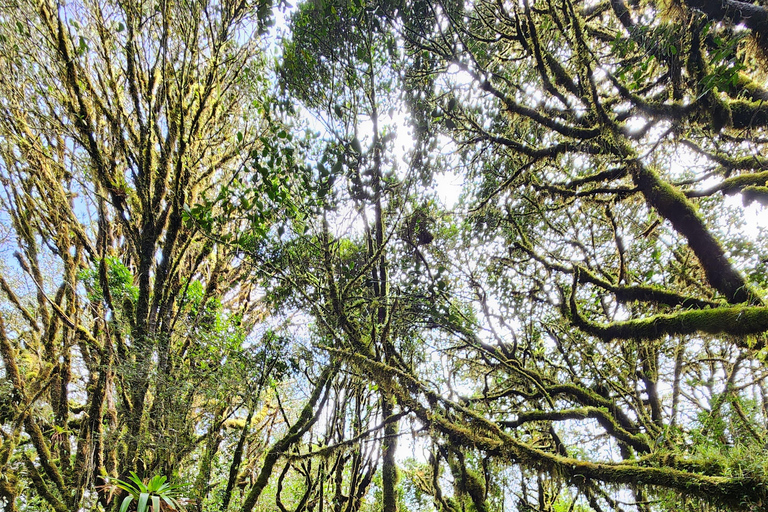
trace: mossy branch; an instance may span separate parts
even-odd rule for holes
[[[516,428],[526,423],[536,421],[563,421],[567,420],[596,419],[609,435],[631,446],[639,452],[647,453],[652,450],[645,438],[631,434],[622,428],[610,414],[606,409],[594,407],[581,407],[583,408],[570,409],[555,411],[532,411],[520,413],[516,420],[504,421],[499,423],[508,428]]]
[[[404,409],[414,413],[425,426],[432,428],[446,436],[454,445],[483,450],[489,455],[520,464],[530,469],[541,470],[574,482],[594,480],[610,483],[649,485],[672,489],[682,493],[699,496],[714,503],[737,509],[755,505],[760,506],[768,501],[768,483],[759,478],[737,478],[703,475],[671,468],[643,467],[630,462],[612,463],[591,462],[545,452],[520,441],[503,431],[499,425],[472,410],[450,401],[438,393],[430,390],[413,376],[390,366],[349,351],[333,349],[332,351],[366,368],[377,381],[383,376],[389,376],[378,384],[389,382],[389,391],[398,397],[398,401]],[[438,402],[461,414],[458,418],[447,418],[442,409],[437,407]],[[396,378],[400,385],[395,384]]]
[[[764,341],[755,339],[749,340],[748,336],[761,334],[768,331],[768,308],[755,306],[729,307],[721,307],[713,309],[691,310],[673,314],[661,314],[641,319],[616,322],[604,324],[589,321],[579,314],[573,293],[571,295],[568,316],[573,324],[585,332],[597,337],[606,342],[616,339],[654,340],[667,336],[697,334],[722,334],[734,336],[738,345],[748,349],[761,349],[764,345]]]
[[[717,192],[721,192],[724,194],[733,194],[743,190],[746,194],[746,190],[752,187],[764,187],[768,181],[768,170],[763,172],[743,174],[738,176],[731,177],[724,180],[720,183],[704,190],[687,192],[685,196],[692,197],[702,197],[709,196]]]
[[[23,459],[29,476],[37,493],[57,512],[66,512],[69,510],[62,501],[52,493],[41,476],[34,464],[25,453]]]
[[[468,69],[464,70],[468,72],[480,83],[480,88],[494,96],[503,104],[505,108],[510,114],[522,116],[531,120],[564,136],[584,140],[592,139],[600,136],[600,129],[593,127],[584,127],[573,125],[566,125],[557,120],[545,116],[535,109],[520,104],[515,101],[497,88],[487,80],[482,80],[480,76]]]
[[[766,44],[762,38],[768,31],[768,8],[758,4],[737,0],[687,0],[688,6],[701,11],[706,14],[708,18],[718,21],[722,21],[729,22],[735,25],[742,24],[752,30],[761,43]]]
[[[693,205],[683,193],[660,178],[656,172],[635,160],[630,165],[634,182],[639,187],[649,204],[664,218],[670,221],[674,229],[683,236],[701,264],[707,277],[709,284],[725,296],[729,302],[738,304],[747,302],[757,305],[762,303],[761,299],[729,261],[723,248],[707,228]]]
[[[728,106],[731,112],[733,128],[738,129],[762,127],[768,126],[768,105],[761,101],[757,102],[746,100],[736,100],[728,102]]]
[[[0,288],[6,295],[8,299],[17,309],[35,332],[40,332],[41,328],[38,324],[32,312],[22,305],[20,300],[2,275],[0,275]]]
[[[761,161],[758,155],[753,154],[746,156],[737,156],[725,155],[721,152],[717,153],[706,150],[692,140],[684,137],[680,142],[685,146],[715,162],[722,167],[717,171],[727,176],[733,171],[738,170],[757,170],[768,169],[768,163]]]
[[[339,364],[331,364],[324,369],[310,397],[296,422],[290,428],[287,433],[270,448],[265,457],[264,462],[254,485],[249,492],[241,508],[242,512],[251,512],[268,482],[275,465],[284,452],[299,440],[317,420],[317,413],[314,406],[318,406],[318,413],[324,404],[327,394],[320,400],[328,384],[338,370]]]
[[[449,446],[447,447],[441,447],[441,451],[448,464],[454,479],[454,486],[456,491],[457,497],[469,496],[476,512],[488,512],[488,507],[485,492],[485,483],[475,471],[467,467],[462,449],[458,447]]]
[[[16,498],[19,494],[18,487],[18,479],[15,474],[5,470],[3,473],[4,478],[0,479],[0,501],[5,503],[5,512],[18,512],[18,509],[16,505]]]
[[[768,187],[764,186],[749,186],[742,189],[743,196],[742,196],[744,204],[749,204],[755,201],[764,206],[768,206]]]
[[[523,251],[531,257],[549,269],[568,274],[573,274],[578,268],[579,276],[578,283],[583,284],[592,284],[614,294],[618,302],[623,303],[635,301],[656,303],[674,307],[679,306],[697,308],[708,308],[720,306],[720,302],[685,295],[651,285],[618,285],[600,277],[590,270],[576,266],[567,266],[549,261],[542,256],[534,252],[531,247],[523,243],[517,242],[514,247]],[[511,266],[516,263],[507,258],[499,258],[500,261]]]
[[[734,89],[748,96],[752,100],[756,102],[764,101],[768,101],[768,91],[756,81],[751,79],[750,77],[743,73],[737,73],[734,78],[736,81],[734,85]]]

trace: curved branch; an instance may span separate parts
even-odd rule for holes
[[[567,274],[572,274],[578,270],[578,283],[585,284],[592,284],[614,294],[617,302],[626,303],[635,301],[656,303],[674,307],[679,306],[695,308],[713,308],[723,304],[719,302],[685,295],[664,289],[660,287],[651,285],[617,285],[601,278],[588,269],[578,266],[570,267],[545,260],[545,258],[537,254],[529,247],[517,242],[514,247],[521,250],[550,270],[554,270]],[[497,258],[503,263],[512,266],[516,263],[507,258]]]
[[[593,479],[604,482],[649,485],[672,489],[686,494],[695,495],[728,507],[743,507],[749,504],[762,504],[768,500],[768,485],[758,477],[738,478],[704,475],[671,468],[646,467],[629,462],[613,463],[591,462],[545,452],[520,441],[502,430],[499,425],[472,411],[448,400],[439,394],[430,390],[413,376],[383,363],[371,360],[363,355],[347,351],[333,349],[331,350],[368,368],[374,380],[383,374],[389,377],[380,381],[380,385],[388,384],[402,406],[415,414],[426,427],[430,427],[443,434],[455,445],[480,449],[491,455],[521,464],[526,467],[556,474],[572,481]],[[450,419],[435,406],[442,403],[464,416],[461,420]],[[401,385],[396,385],[392,377],[396,377]]]
[[[266,455],[261,469],[256,481],[246,497],[241,509],[244,512],[252,511],[257,501],[267,484],[273,469],[280,457],[289,447],[301,439],[301,438],[318,419],[318,413],[322,408],[328,395],[321,396],[327,385],[338,370],[338,364],[333,364],[326,367],[320,377],[309,399],[303,409],[298,419],[285,435],[272,446]],[[317,413],[315,411],[315,406],[320,402]]]
[[[757,35],[768,33],[768,8],[763,6],[737,0],[687,0],[687,4],[692,8],[701,11],[711,19],[718,21],[727,21],[736,25],[741,24],[754,31]]]
[[[761,349],[765,344],[764,340],[751,339],[745,337],[765,333],[768,329],[768,308],[755,306],[723,307],[712,309],[684,311],[676,314],[661,314],[641,319],[603,324],[589,321],[579,314],[573,293],[571,297],[569,315],[571,322],[585,332],[595,336],[606,342],[616,339],[656,340],[664,336],[685,335],[701,333],[710,334],[724,334],[737,337],[736,342],[738,346],[749,349]]]
[[[743,192],[752,187],[756,187],[765,186],[768,181],[768,171],[764,171],[756,173],[745,174],[725,179],[722,182],[707,189],[698,191],[691,191],[686,193],[686,197],[703,197],[710,196],[718,192],[725,194],[733,194],[739,192]]]
[[[535,109],[519,104],[492,85],[489,80],[480,81],[480,88],[494,96],[501,101],[508,112],[526,117],[537,123],[558,133],[565,136],[585,140],[591,139],[600,135],[601,129],[593,127],[588,128],[566,125],[542,115]],[[468,70],[475,79],[479,80],[480,77]]]
[[[511,421],[503,421],[498,423],[508,428],[516,428],[522,424],[534,421],[561,421],[570,420],[593,419],[597,420],[606,431],[610,435],[632,447],[640,452],[649,453],[652,449],[645,438],[632,434],[621,428],[605,409],[590,406],[574,409],[569,409],[558,411],[531,411],[518,414],[518,419]]]
[[[686,238],[689,245],[701,264],[710,285],[724,295],[728,301],[735,304],[748,302],[757,305],[762,304],[762,300],[729,261],[723,248],[707,228],[691,202],[677,189],[660,178],[657,173],[636,160],[630,164],[630,171],[637,186],[642,192],[648,202],[661,216],[670,221],[674,229]]]

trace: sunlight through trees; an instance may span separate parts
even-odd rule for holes
[[[768,505],[768,343],[768,238],[765,208],[768,204],[768,4],[763,0],[578,1],[309,0],[296,5],[246,0],[33,0],[0,4],[0,508],[7,511],[143,510],[333,512],[552,512],[759,511]],[[459,197],[445,204],[444,175],[462,186]],[[287,24],[273,30],[276,12]]]

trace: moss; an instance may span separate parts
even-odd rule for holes
[[[607,407],[600,408],[588,406],[576,409],[569,409],[558,411],[532,411],[524,413],[520,413],[517,420],[513,422],[504,422],[503,425],[509,428],[515,428],[521,424],[533,421],[553,421],[576,420],[591,418],[596,419],[608,434],[625,443],[642,453],[650,452],[650,447],[647,441],[644,437],[631,434],[619,425],[616,419],[610,413]]]
[[[739,100],[730,102],[729,103],[732,117],[733,127],[737,129],[760,127],[768,126],[768,105],[762,102],[755,102],[747,100]]]
[[[3,478],[0,478],[0,502],[5,502],[5,507],[8,512],[17,512],[17,508],[15,502],[16,498],[19,494],[18,481],[15,474],[7,470],[4,469]]]
[[[669,467],[688,472],[712,476],[723,475],[727,470],[727,466],[722,458],[710,457],[703,457],[687,459],[675,453],[662,453],[648,460],[655,466],[660,467]]]
[[[469,497],[471,501],[469,509],[478,512],[486,512],[488,509],[485,498],[485,486],[483,478],[475,471],[468,467],[466,463],[463,451],[459,448],[450,447],[444,451],[450,469],[454,477],[456,494],[463,497]]]
[[[755,201],[764,206],[768,206],[768,187],[764,186],[749,186],[744,188],[742,192],[743,196],[743,201],[745,205],[747,205]]]
[[[745,478],[731,478],[701,475],[669,468],[646,468],[624,464],[602,464],[572,460],[555,460],[556,472],[566,475],[572,480],[593,479],[609,482],[671,487],[692,495],[701,497],[713,503],[735,510],[748,509],[755,505],[759,506],[766,503],[766,483],[759,479]],[[565,459],[560,456],[555,459]]]
[[[738,344],[746,348],[759,349],[763,347],[765,341],[748,336],[768,332],[768,307],[742,306],[740,307],[724,307],[712,309],[684,311],[676,314],[662,314],[643,319],[601,324],[590,322],[580,317],[577,312],[573,311],[573,322],[581,329],[606,341],[614,339],[635,339],[648,340],[657,339],[667,335],[679,335],[699,333],[714,334],[725,334],[739,337]]]
[[[735,89],[747,95],[752,101],[768,101],[768,92],[757,82],[753,80],[747,75],[744,73],[738,73],[734,76],[736,82],[734,86]]]
[[[403,371],[369,359],[362,355],[336,349],[330,349],[340,355],[344,355],[367,369],[389,375],[393,380],[402,380],[408,384],[408,392],[393,383],[391,391],[398,395],[398,400],[402,407],[416,415],[426,428],[433,429],[445,436],[457,450],[470,448],[482,450],[485,454],[534,470],[541,470],[570,481],[579,482],[591,480],[615,484],[637,484],[655,486],[672,489],[679,493],[701,497],[711,502],[737,510],[751,506],[761,506],[768,501],[768,483],[759,478],[734,478],[704,475],[694,472],[671,468],[648,467],[632,463],[595,463],[549,453],[524,443],[505,432],[494,422],[458,404],[446,402],[444,398],[429,390]],[[746,312],[747,316],[756,313],[764,316],[764,320],[768,325],[768,308],[742,307],[700,311],[692,311],[686,313],[701,313]],[[441,409],[435,404],[444,404],[451,409],[449,418]],[[435,405],[427,407],[418,396],[420,394]],[[679,460],[678,467],[686,467],[686,461]]]
[[[733,194],[751,186],[764,186],[768,181],[768,171],[763,171],[754,173],[747,173],[725,179],[724,181],[710,190],[715,191],[722,191],[723,194]],[[748,168],[755,167],[755,161],[753,157],[748,157],[749,162],[743,162],[737,161],[728,167],[728,169],[738,169],[743,168],[748,163],[752,164]]]
[[[683,235],[704,269],[709,284],[725,296],[730,303],[750,302],[754,304],[761,304],[760,300],[738,271],[731,265],[722,247],[709,231],[693,205],[683,193],[659,177],[657,173],[634,160],[632,171],[633,180],[649,203],[661,216],[669,221],[677,232]]]

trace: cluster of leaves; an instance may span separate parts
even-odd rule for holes
[[[146,483],[139,478],[135,472],[130,472],[129,482],[118,479],[114,479],[113,483],[115,487],[128,493],[121,502],[119,512],[127,512],[132,502],[136,501],[136,512],[158,512],[162,511],[161,502],[169,510],[175,511],[182,510],[182,499],[184,495],[184,486],[167,483],[167,477],[160,475],[155,475]]]
[[[124,265],[117,257],[110,256],[105,258],[102,264],[106,267],[107,285],[110,294],[117,304],[122,304],[125,299],[129,300],[134,303],[137,300],[139,291],[134,282],[134,277],[129,268]],[[102,286],[100,282],[100,270],[97,268],[89,268],[79,272],[78,278],[86,288],[88,300],[93,303],[101,303],[105,300]]]

